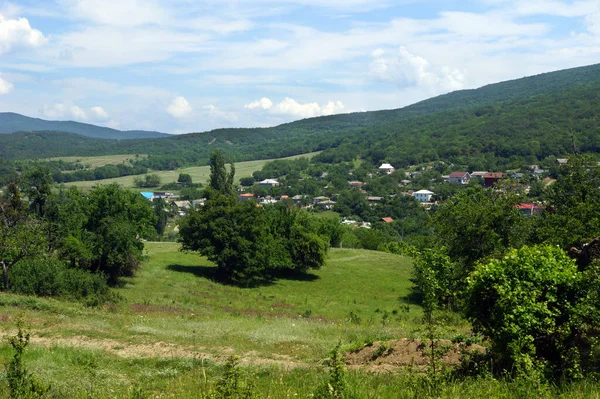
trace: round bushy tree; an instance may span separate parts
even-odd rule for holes
[[[570,378],[582,376],[593,363],[593,344],[598,337],[599,315],[598,308],[599,288],[596,266],[584,271],[579,271],[574,261],[561,249],[551,246],[525,247],[518,249],[512,249],[501,259],[495,259],[485,263],[479,263],[468,278],[466,313],[475,331],[482,333],[491,340],[491,354],[495,360],[496,367],[502,370],[529,373],[537,368],[556,376]]]

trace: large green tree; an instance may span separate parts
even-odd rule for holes
[[[544,194],[547,210],[543,215],[540,227],[537,231],[541,241],[560,246],[565,250],[573,246],[579,246],[590,241],[594,238],[600,236],[600,175],[600,169],[597,165],[596,160],[589,156],[574,156],[568,159],[568,164],[559,166],[557,181],[550,185]]]
[[[42,223],[34,218],[30,215],[23,202],[18,186],[14,183],[10,183],[7,188],[7,192],[0,200],[0,265],[2,266],[3,278],[3,285],[5,290],[9,289],[9,284],[8,273],[13,266],[24,259],[36,256],[44,251],[45,242]]]
[[[92,272],[101,272],[107,275],[109,283],[115,284],[120,277],[133,275],[140,263],[144,246],[141,239],[152,233],[156,222],[156,218],[149,202],[138,193],[122,189],[114,185],[100,186],[90,191],[87,198],[86,210],[87,218],[83,226],[89,235],[89,246],[91,254],[91,259],[84,261]]]
[[[478,260],[486,257],[503,253],[509,248],[521,245],[526,235],[525,220],[514,206],[519,200],[516,196],[500,191],[473,186],[460,192],[440,206],[433,217],[433,223],[438,240],[447,248],[448,255],[454,260],[463,263],[468,269]]]

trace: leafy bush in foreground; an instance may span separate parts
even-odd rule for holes
[[[490,338],[492,344],[491,353],[498,369],[525,375],[532,375],[539,371],[549,376],[567,378],[579,378],[597,368],[597,362],[594,358],[594,346],[598,343],[600,319],[600,283],[597,277],[600,266],[594,263],[588,270],[579,271],[574,261],[560,248],[549,246],[536,246],[510,250],[504,258],[478,264],[467,281],[467,316],[473,324],[474,330]]]

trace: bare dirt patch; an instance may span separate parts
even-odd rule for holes
[[[390,371],[394,369],[406,367],[413,367],[422,368],[430,365],[430,359],[428,351],[430,342],[413,339],[399,339],[401,340],[383,341],[378,341],[346,355],[346,364],[351,368],[358,368],[376,371]],[[436,344],[444,353],[438,361],[448,366],[455,366],[460,364],[461,354],[465,352],[471,352],[476,350],[480,352],[485,352],[485,349],[479,345],[475,345],[455,344],[448,340],[439,340]]]

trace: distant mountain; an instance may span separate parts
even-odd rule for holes
[[[51,121],[35,118],[28,117],[17,113],[5,112],[7,113],[0,113],[0,134],[8,134],[16,132],[49,131],[59,131],[77,134],[89,137],[109,139],[131,139],[168,137],[168,134],[154,131],[143,131],[139,130],[125,131],[83,123],[71,121]]]

